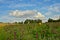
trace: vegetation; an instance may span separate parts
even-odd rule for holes
[[[37,23],[34,23],[30,24],[11,24],[5,25],[5,26],[0,28],[0,40],[60,40],[60,24],[59,26],[60,22],[59,24],[57,23],[49,23],[41,24],[41,25]]]
[[[27,21],[26,19],[24,23],[26,24],[29,23],[42,23],[42,20],[38,19],[39,20],[35,20],[27,19]]]
[[[18,22],[12,23],[0,23],[0,40],[60,40],[60,22],[51,22],[51,20],[47,23],[42,23],[42,21],[40,20],[26,20],[23,25],[23,22],[20,22],[16,23]],[[30,22],[29,23],[29,24],[26,23]],[[2,25],[3,25],[3,26],[2,27]]]
[[[48,22],[60,22],[60,19],[56,20],[50,19],[49,17]]]

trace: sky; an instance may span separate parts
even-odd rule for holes
[[[13,22],[17,21],[15,22],[23,21],[27,19],[40,19],[44,21],[42,22],[46,22],[49,18],[51,18],[55,20],[59,18],[60,14],[60,0],[0,0],[0,22]]]

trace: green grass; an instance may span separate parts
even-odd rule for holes
[[[0,40],[60,40],[60,24],[59,26],[55,23],[48,23],[40,25],[38,24],[21,24],[9,25],[4,26],[6,27],[1,27],[0,30]],[[55,25],[57,25],[58,26],[53,26]],[[54,25],[53,25],[53,24],[54,24]]]

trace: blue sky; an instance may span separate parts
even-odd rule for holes
[[[28,18],[33,19],[38,19],[39,18],[43,20],[44,21],[45,21],[49,18],[58,19],[58,18],[60,15],[60,0],[0,0],[0,22],[9,22],[22,21]],[[44,17],[44,18],[41,17],[45,16]],[[32,14],[31,15],[31,13],[32,13]],[[39,13],[40,13],[40,14],[39,15]],[[10,16],[10,14],[11,14],[11,15]],[[19,16],[18,17],[18,15],[19,15]],[[36,17],[38,18],[35,18]]]

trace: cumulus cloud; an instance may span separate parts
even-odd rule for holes
[[[60,15],[55,15],[51,18],[55,20],[56,20],[60,19]]]
[[[43,16],[42,13],[38,12],[35,10],[26,10],[24,11],[16,10],[11,12],[10,11],[10,15],[18,18],[29,18],[38,19],[42,18],[40,19],[45,18],[44,14]]]
[[[36,18],[44,18],[46,16],[42,15],[39,11],[35,17]]]
[[[22,18],[31,17],[34,15],[36,15],[36,11],[27,10],[23,11],[22,11],[17,10],[13,11],[9,14],[13,16]]]

